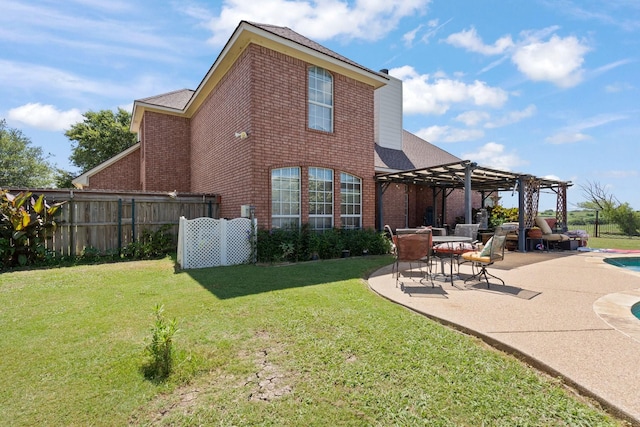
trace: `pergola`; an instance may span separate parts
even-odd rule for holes
[[[442,194],[442,212],[446,212],[446,198],[454,189],[465,189],[465,223],[472,223],[472,191],[481,192],[483,208],[487,198],[493,194],[502,191],[518,191],[519,209],[519,250],[524,251],[526,243],[524,230],[532,227],[538,210],[539,195],[541,190],[550,190],[557,194],[556,214],[557,224],[566,230],[567,206],[566,194],[567,188],[573,184],[568,181],[561,181],[538,177],[528,174],[504,171],[480,166],[469,160],[422,168],[381,174],[375,176],[378,186],[378,201],[379,223],[384,225],[382,205],[382,196],[390,183],[401,183],[427,186],[433,189],[435,208],[435,199],[438,194]]]

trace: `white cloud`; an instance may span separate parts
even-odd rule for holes
[[[445,40],[445,42],[454,46],[485,55],[493,55],[502,54],[515,45],[510,35],[504,36],[500,38],[492,45],[486,45],[478,35],[475,28],[472,27],[468,30],[464,30],[460,32],[449,35]]]
[[[440,143],[447,143],[469,141],[476,140],[484,136],[484,132],[482,130],[472,129],[466,129],[452,128],[448,126],[432,126],[427,128],[419,130],[415,134],[421,138],[433,143],[439,142]]]
[[[552,144],[566,144],[579,142],[592,139],[592,137],[582,132],[585,130],[603,126],[616,121],[625,120],[629,118],[627,115],[615,114],[601,114],[583,120],[579,122],[569,125],[549,137],[545,138],[546,141]]]
[[[517,48],[512,57],[512,61],[520,71],[530,79],[536,81],[549,81],[560,87],[572,87],[582,82],[583,72],[582,65],[584,61],[584,55],[589,51],[589,47],[582,43],[577,38],[572,36],[564,38],[554,35],[547,41],[534,40]]]
[[[484,82],[477,80],[470,84],[444,77],[432,79],[428,74],[419,75],[412,66],[405,66],[390,70],[390,75],[399,79],[403,80],[403,104],[404,112],[408,114],[443,114],[455,103],[470,103],[477,106],[487,106],[497,108],[501,107],[508,99],[508,93],[500,88],[490,87]]]
[[[257,22],[289,27],[312,39],[320,41],[340,37],[368,40],[377,40],[396,27],[402,18],[417,15],[424,12],[431,0],[361,0],[354,3],[341,0],[310,0],[306,1],[278,0],[262,0],[259,5],[245,0],[224,0],[218,16],[207,17],[204,25],[214,33],[209,42],[214,45],[222,46],[241,20]]]
[[[617,82],[605,86],[605,92],[610,93],[615,93],[627,91],[635,89],[633,88],[635,87],[631,84],[626,82]]]
[[[490,142],[480,147],[476,152],[468,152],[463,154],[462,158],[468,159],[477,162],[479,165],[501,170],[510,171],[519,166],[526,164],[527,162],[519,158],[516,153],[509,153],[505,152],[505,146],[494,142]]]
[[[555,145],[575,143],[591,139],[589,135],[579,132],[560,132],[548,137],[544,140]]]
[[[516,123],[524,119],[532,116],[536,113],[536,109],[535,105],[531,104],[523,110],[519,111],[512,111],[494,121],[486,123],[485,126],[487,128],[494,128],[503,127],[512,124]]]
[[[66,111],[61,111],[50,105],[45,105],[38,103],[29,103],[22,106],[9,110],[8,115],[9,119],[26,124],[35,128],[51,131],[60,131],[68,129],[70,126],[83,120],[83,114],[77,109],[73,109]]]
[[[512,62],[522,74],[534,81],[548,81],[560,87],[572,87],[582,82],[584,71],[582,67],[585,55],[590,49],[588,45],[574,36],[562,37],[555,34],[559,27],[553,26],[538,30],[521,32],[518,40],[514,42],[510,34],[497,39],[492,45],[485,44],[474,27],[448,36],[444,41],[448,44],[487,56],[504,55],[499,59],[484,67],[479,73],[486,72],[503,63],[506,58],[510,57]],[[624,64],[630,60],[623,60],[603,67],[596,72],[601,73]]]
[[[636,170],[610,170],[605,172],[604,171],[604,175],[611,178],[618,179],[623,179],[636,178],[640,173]]]
[[[402,38],[403,38],[404,42],[407,47],[411,47],[418,31],[423,27],[423,25],[419,25],[419,26],[412,30],[404,34]]]
[[[468,126],[475,126],[481,122],[489,120],[490,114],[486,112],[482,111],[468,111],[458,115],[454,120],[461,122]]]

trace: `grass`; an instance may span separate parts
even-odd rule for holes
[[[565,389],[558,381],[548,378],[511,357],[488,348],[484,344],[391,303],[372,293],[360,277],[392,261],[390,257],[360,257],[283,266],[239,266],[175,272],[171,259],[5,273],[0,276],[0,355],[0,417],[5,425],[235,425],[291,426],[362,425],[619,425],[623,424]],[[164,304],[166,317],[178,319],[179,332],[173,337],[177,355],[174,371],[166,381],[149,381],[143,376],[144,350],[153,323],[153,306]]]
[[[592,248],[609,249],[631,249],[640,250],[640,238],[620,238],[600,237],[596,238],[591,236],[588,241],[588,246]]]

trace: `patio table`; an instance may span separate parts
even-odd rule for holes
[[[470,243],[474,240],[470,237],[449,235],[447,236],[432,236],[434,246],[441,243],[445,243],[450,244],[452,250],[455,243]],[[454,255],[457,255],[454,250],[447,251],[442,253],[448,253],[449,257],[450,267],[450,273],[451,274],[447,275],[444,270],[444,257],[439,256],[441,263],[441,275],[444,279],[445,282],[450,281],[453,285],[453,280],[460,278],[458,276],[454,276],[453,271],[453,261]],[[433,252],[437,252],[437,250]]]

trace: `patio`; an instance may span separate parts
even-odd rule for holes
[[[505,280],[507,286],[469,283],[465,286],[462,279],[453,283],[437,282],[435,287],[420,285],[418,277],[404,278],[405,292],[398,288],[389,266],[374,273],[368,280],[370,288],[382,296],[426,316],[482,339],[498,349],[511,353],[554,377],[562,377],[564,382],[581,393],[598,401],[615,414],[640,426],[640,402],[637,395],[640,373],[637,361],[640,354],[640,323],[624,308],[640,300],[640,274],[612,266],[604,262],[603,258],[625,255],[567,251],[552,253],[505,252],[505,260],[489,267],[490,271]],[[460,271],[463,278],[472,272],[470,264],[463,264]],[[611,310],[612,304],[620,309]]]

